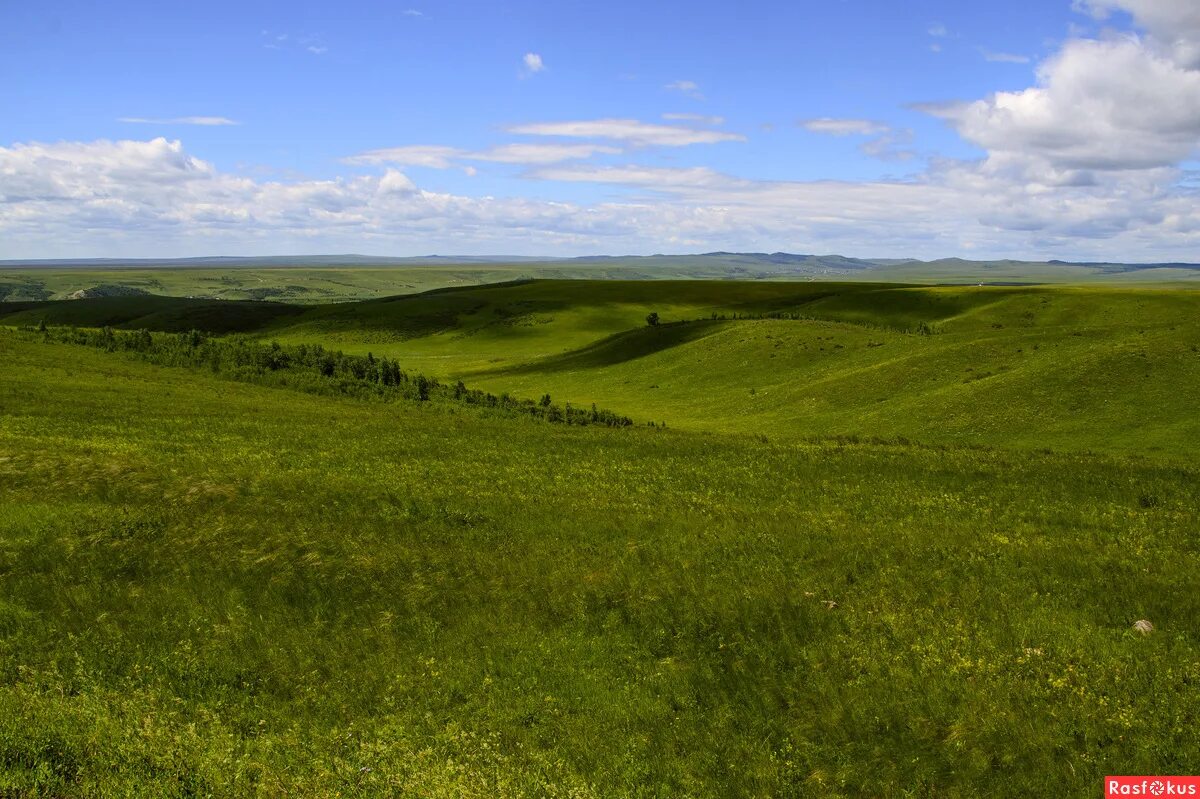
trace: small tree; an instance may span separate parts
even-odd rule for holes
[[[646,322],[648,326],[658,326],[660,322],[660,318],[658,312],[652,312],[646,316]]]

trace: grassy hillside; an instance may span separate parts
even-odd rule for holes
[[[802,322],[771,320],[688,324],[672,329],[638,328],[583,349],[519,365],[465,374],[485,388],[502,384],[518,394],[537,387],[563,399],[617,404],[639,415],[668,421],[672,426],[781,435],[845,435],[902,436],[927,441],[1193,455],[1200,444],[1200,419],[1188,410],[1188,397],[1200,391],[1200,325],[1195,320],[1196,296],[1167,295],[1111,296],[1056,291],[1015,293],[966,309],[939,307],[929,318],[934,335],[907,333],[870,324],[920,324],[914,313],[937,306],[905,305],[861,316],[840,298],[808,311],[860,322]]]
[[[81,293],[86,296],[117,296],[121,291],[197,299],[260,300],[307,304],[359,300],[424,291],[447,286],[470,285],[507,280],[529,272],[523,265],[466,264],[410,267],[293,267],[249,268],[193,267],[129,268],[0,268],[0,301],[68,300]]]
[[[368,402],[266,388],[0,330],[0,792],[10,795],[599,796],[1019,796],[1094,797],[1104,773],[1186,773],[1199,746],[1200,595],[1180,588],[1200,565],[1198,472],[1145,459],[873,444],[781,442],[671,430],[566,427],[433,404]],[[818,336],[898,337],[903,334],[830,322],[707,323],[652,331],[671,340],[661,353],[789,324]],[[633,334],[572,357],[604,360],[659,345]],[[606,329],[607,311],[575,310],[570,317]],[[1049,312],[1098,325],[1105,310]],[[967,302],[962,325],[992,331]],[[1143,617],[1157,629],[1143,638],[1129,627]],[[936,348],[952,333],[911,339]]]
[[[270,322],[302,315],[303,309],[295,305],[261,302],[230,303],[208,300],[151,296],[122,296],[70,301],[40,302],[0,302],[0,322],[14,326],[63,325],[83,327],[112,327],[128,329],[142,329],[171,332],[183,332],[195,329],[218,333],[243,332],[260,330]]]
[[[1188,400],[1200,390],[1200,294],[1188,291],[1046,287],[915,287],[865,283],[831,284],[693,281],[519,281],[508,284],[450,289],[367,302],[310,307],[131,298],[0,306],[0,323],[34,325],[39,323],[233,331],[290,344],[316,343],[353,353],[387,356],[416,372],[534,399],[549,391],[556,401],[618,409],[638,419],[662,421],[673,427],[797,439],[832,435],[914,439],[923,442],[1191,456],[1200,444],[1200,421]],[[648,313],[659,313],[662,325],[647,326]]]
[[[931,442],[1191,455],[1200,444],[1200,423],[1188,400],[1200,387],[1200,293],[1175,291],[1059,288],[915,288],[868,284],[536,282],[312,310],[304,316],[277,320],[263,336],[292,342],[319,341],[351,351],[390,355],[425,373],[466,380],[485,389],[535,397],[547,390],[557,399],[585,406],[593,402],[677,427],[791,437],[838,435],[904,437]],[[652,329],[644,319],[653,310],[665,323]]]

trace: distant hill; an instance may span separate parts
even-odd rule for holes
[[[437,255],[404,257],[372,256],[354,254],[325,255],[235,256],[211,256],[155,259],[149,258],[14,259],[0,260],[0,269],[55,268],[115,269],[120,268],[255,268],[286,267],[368,267],[475,264],[540,262],[554,259],[520,256],[445,256]]]
[[[319,304],[414,294],[434,289],[526,279],[619,280],[627,281],[708,280],[831,282],[872,282],[896,284],[967,285],[1093,284],[1200,287],[1200,264],[1180,263],[1133,264],[1090,262],[943,259],[924,261],[908,258],[857,258],[837,255],[718,251],[696,254],[658,254],[643,256],[590,256],[562,259],[504,256],[425,256],[396,258],[348,254],[334,255],[246,257],[225,256],[177,259],[66,259],[0,262],[0,303],[148,294],[210,300],[265,300],[301,304]]]
[[[320,344],[335,350],[396,359],[415,373],[533,400],[547,393],[576,407],[614,407],[636,419],[665,421],[673,428],[779,436],[842,435],[899,436],[937,444],[1076,447],[1123,453],[1194,454],[1200,423],[1189,402],[1200,387],[1200,297],[1193,291],[1101,286],[1021,287],[924,286],[858,281],[514,280],[492,285],[447,287],[419,294],[309,305],[159,296],[110,296],[89,299],[0,303],[0,327],[50,325],[247,334],[264,342]],[[653,311],[661,324],[645,322]]]
[[[740,276],[847,274],[873,272],[887,280],[895,272],[910,277],[969,276],[988,277],[1000,273],[1010,277],[1024,276],[1031,280],[1053,279],[1056,273],[1075,276],[1124,274],[1149,271],[1200,272],[1200,263],[1171,262],[1147,263],[992,260],[948,258],[925,261],[909,258],[857,258],[834,254],[811,254],[714,251],[700,254],[598,255],[566,258],[521,256],[467,256],[437,255],[397,257],[350,254],[258,256],[220,256],[160,259],[22,259],[0,260],[0,269],[31,269],[262,268],[403,267],[485,265],[528,265],[533,269],[607,268],[694,270]]]

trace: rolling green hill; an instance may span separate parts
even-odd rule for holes
[[[211,266],[96,266],[78,267],[0,268],[0,301],[14,302],[75,299],[80,293],[89,296],[114,296],[119,289],[156,295],[211,300],[254,300],[309,304],[359,300],[419,292],[447,286],[472,285],[511,279],[527,274],[528,269],[520,265],[468,264],[406,267],[324,266],[219,267]]]
[[[844,441],[806,442],[675,430],[562,426],[435,402],[374,402],[243,383],[203,370],[150,365],[123,353],[42,341],[37,332],[0,331],[0,793],[17,796],[300,796],[523,797],[786,796],[854,797],[1095,796],[1104,773],[1186,773],[1199,746],[1200,595],[1184,587],[1200,565],[1198,477],[1194,461]],[[676,353],[709,354],[729,369],[743,356],[758,381],[788,373],[776,363],[751,366],[749,354],[771,351],[783,325],[811,344],[787,365],[815,384],[833,345],[937,362],[954,333],[913,335],[896,332],[919,315],[907,300],[888,299],[874,328],[837,321],[708,321],[629,332],[553,355],[537,369],[625,369]],[[587,305],[588,287],[522,340],[523,352],[556,347],[554,331],[603,332],[641,309]],[[916,302],[977,334],[992,330],[990,319],[1023,319],[1028,298],[1021,293]],[[1044,319],[1090,335],[1130,299],[1052,297]],[[396,340],[420,343],[449,299],[441,294],[407,308]],[[537,285],[487,289],[520,303],[564,289]],[[861,313],[867,293],[824,297],[830,314]],[[1143,348],[1168,369],[1167,339],[1148,326]],[[1169,327],[1174,302],[1151,297],[1134,299]],[[503,326],[483,325],[461,342],[504,340]],[[271,321],[311,333],[322,316]],[[722,300],[677,291],[675,308]],[[1138,392],[1140,371],[1112,390]],[[1130,629],[1138,618],[1154,622],[1150,636]],[[741,296],[723,299],[771,304],[780,298]]]
[[[197,329],[220,333],[255,331],[277,319],[300,316],[303,311],[299,306],[264,302],[228,303],[219,301],[142,295],[137,296],[106,297],[68,301],[0,303],[0,322],[16,325],[58,324],[82,327],[112,327],[176,332]]]
[[[355,303],[311,307],[118,298],[0,307],[0,324],[98,324],[180,331],[195,327],[241,332],[287,344],[318,343],[347,352],[392,357],[414,371],[534,399],[545,393],[581,408],[595,404],[680,428],[798,438],[845,436],[904,438],[927,442],[1191,456],[1200,442],[1200,424],[1186,398],[1200,392],[1200,293],[1170,290],[1051,287],[911,287],[864,283],[834,284],[692,281],[521,281]],[[650,328],[644,319],[654,311],[664,323]]]

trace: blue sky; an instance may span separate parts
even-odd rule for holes
[[[0,257],[314,252],[562,254],[757,249],[877,255],[1158,259],[1183,256],[1198,244],[1192,158],[1200,131],[1197,13],[1181,0],[1057,0],[1010,2],[574,3],[402,2],[394,3],[44,3],[0,5],[0,168]],[[1141,73],[1176,99],[1159,131],[1133,119],[1158,113],[1163,91],[1129,85]],[[1131,153],[1150,136],[1151,158]]]

